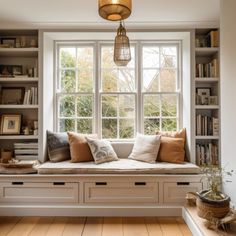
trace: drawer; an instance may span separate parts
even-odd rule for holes
[[[180,182],[176,182],[178,183],[164,183],[164,203],[184,203],[185,201],[186,193],[190,192],[194,192],[198,191],[202,189],[202,183],[181,182]]]
[[[128,203],[158,203],[158,183],[140,182],[102,182],[94,182],[92,183],[84,183],[84,199],[85,203]]]
[[[0,202],[5,203],[78,203],[78,184],[76,183],[55,182],[49,183],[35,183],[15,182],[10,183],[2,183],[0,186]]]

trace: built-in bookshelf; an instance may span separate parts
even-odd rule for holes
[[[33,155],[28,155],[29,159],[37,159],[38,155],[38,148],[34,147],[38,145],[39,135],[38,137],[39,99],[39,79],[40,81],[38,61],[39,57],[38,38],[38,30],[0,30],[0,141],[0,145],[1,151],[8,150],[12,150],[12,156],[17,155],[14,151],[16,144],[20,148],[31,144],[34,148]],[[27,155],[23,157],[27,159]]]
[[[195,162],[200,166],[207,164],[219,165],[220,161],[220,111],[219,101],[220,99],[220,78],[219,63],[220,57],[219,50],[220,46],[219,39],[219,29],[211,29],[195,29],[195,63],[193,94],[195,94],[193,123],[195,124],[195,137],[194,141],[195,151]]]

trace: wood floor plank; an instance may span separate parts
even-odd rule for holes
[[[171,217],[165,217],[161,218],[158,218],[157,220],[161,227],[162,232],[163,234],[163,236],[183,236],[182,232],[181,232],[177,222],[176,223],[176,219]]]
[[[123,231],[122,218],[120,217],[106,217],[105,219],[104,217],[103,225],[102,236],[123,236]]]
[[[0,217],[0,236],[5,236],[14,228],[18,221],[19,222],[21,219],[21,217]]]
[[[144,218],[142,217],[126,217],[128,218],[123,218],[123,228],[124,236],[148,236],[148,233]]]
[[[41,217],[36,224],[30,233],[29,236],[42,236],[46,235],[47,231],[48,231],[50,226],[53,222],[54,221],[54,217]]]
[[[85,225],[84,230],[82,235],[85,236],[101,236],[102,234],[103,222],[103,218],[101,217],[90,217],[88,218],[87,219]]]
[[[62,235],[65,236],[81,236],[83,232],[86,218],[84,217],[72,217],[70,218],[69,218],[66,224]]]
[[[39,217],[23,217],[14,227],[7,235],[8,236],[26,236],[31,232],[35,225],[38,221],[41,218]]]
[[[145,220],[146,225],[148,232],[149,236],[162,236],[162,231],[160,226],[156,218],[154,217],[146,217]]]
[[[180,229],[183,235],[184,236],[192,236],[192,234],[190,230],[183,219],[184,218],[178,217],[176,218],[176,222],[177,222]]]
[[[68,217],[55,217],[46,234],[46,236],[62,236],[65,226],[68,220]]]

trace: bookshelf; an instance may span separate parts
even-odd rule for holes
[[[12,156],[15,156],[14,148],[15,144],[23,143],[23,147],[27,143],[32,143],[38,147],[39,139],[38,131],[39,127],[39,87],[40,77],[38,72],[39,50],[38,46],[39,30],[28,30],[0,30],[0,141],[0,146],[1,150],[7,149],[11,150],[13,154]],[[13,129],[17,126],[15,122],[8,118],[2,118],[13,115],[18,115],[21,117],[17,131]],[[11,129],[15,131],[12,134],[8,135],[5,129]],[[38,153],[34,155],[34,159],[37,159]],[[28,158],[32,158],[31,154]]]
[[[194,72],[194,84],[192,93],[194,94],[194,107],[193,105],[194,113],[193,117],[194,131],[194,145],[195,149],[194,154],[194,159],[197,165],[210,164],[219,165],[220,161],[220,107],[219,103],[220,99],[220,79],[219,64],[220,58],[219,29],[213,28],[208,28],[204,29],[195,29],[194,42],[194,61],[195,65]]]

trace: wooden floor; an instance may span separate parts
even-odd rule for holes
[[[0,217],[0,236],[29,236],[77,236],[81,235],[86,236],[163,236],[191,236],[192,234],[182,218],[165,218],[143,217],[136,217],[126,218],[122,217],[106,218],[100,218],[90,217],[88,218],[76,217],[8,217]]]

